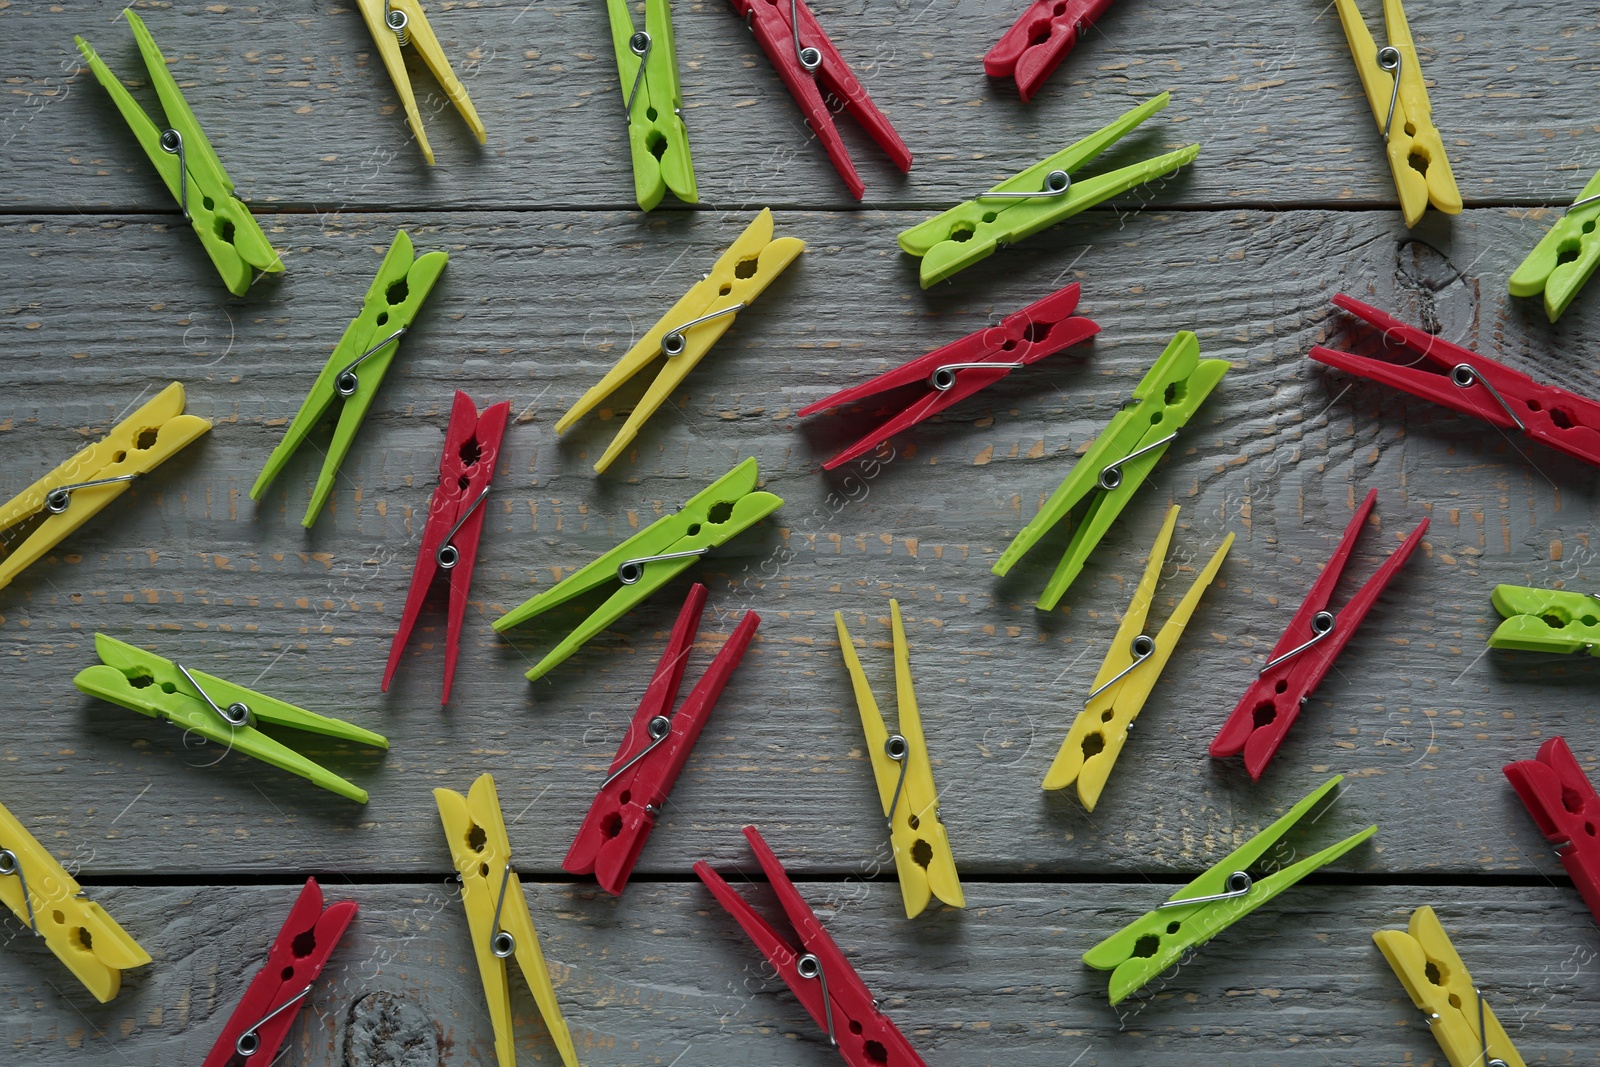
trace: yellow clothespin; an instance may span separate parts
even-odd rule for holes
[[[1439,133],[1431,122],[1431,107],[1417,54],[1400,0],[1382,0],[1389,45],[1379,50],[1354,0],[1335,0],[1344,31],[1373,114],[1386,142],[1386,151],[1407,227],[1415,226],[1430,203],[1445,214],[1459,214],[1464,207]]]
[[[1374,939],[1415,1004],[1426,1015],[1429,1027],[1452,1067],[1526,1067],[1497,1018],[1484,1000],[1430,905],[1414,910],[1406,931],[1381,930],[1374,933]]]
[[[429,165],[434,164],[434,155],[424,130],[401,49],[409,44],[414,46],[449,99],[460,113],[481,144],[486,143],[486,131],[463,85],[456,77],[419,3],[415,0],[356,0],[407,114],[407,121]]]
[[[1145,633],[1145,624],[1180,509],[1172,505],[1151,551],[1145,570],[1086,701],[1044,779],[1043,789],[1059,790],[1077,781],[1079,798],[1087,810],[1093,811],[1116,759],[1126,741],[1128,732],[1171,656],[1203,593],[1209,587],[1235,539],[1230,532],[1190,587],[1160,632],[1153,639]]]
[[[182,384],[174,382],[128,418],[117,424],[105,438],[81,451],[0,507],[0,534],[39,515],[44,516],[0,562],[0,589],[124,492],[134,478],[151,471],[211,428],[210,421],[183,413],[186,398]]]
[[[151,964],[150,955],[97,904],[87,899],[81,887],[4,806],[0,804],[0,900],[33,931],[101,1003],[109,1002],[120,992],[121,970]]]
[[[516,1060],[514,1027],[510,1001],[507,959],[515,957],[565,1066],[578,1067],[575,1049],[560,1009],[520,882],[511,864],[509,843],[492,774],[484,773],[472,784],[467,797],[447,788],[435,788],[434,794],[457,872],[462,882],[462,895],[495,1036],[496,1054],[500,1067],[514,1067]]]
[[[900,885],[908,917],[920,915],[933,895],[951,906],[966,907],[946,830],[939,818],[938,798],[909,669],[908,649],[898,601],[890,599],[899,734],[889,735],[841,614],[835,616],[843,656],[852,681],[883,810],[888,821]]]

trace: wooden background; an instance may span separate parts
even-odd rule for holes
[[[299,1019],[284,1064],[424,1067],[492,1063],[492,1037],[430,790],[495,772],[529,901],[584,1065],[830,1064],[836,1054],[688,870],[697,857],[746,876],[756,870],[737,827],[756,822],[928,1065],[1442,1064],[1442,1055],[1369,936],[1431,903],[1530,1064],[1600,1064],[1600,932],[1499,770],[1560,732],[1590,769],[1600,760],[1595,661],[1485,652],[1495,582],[1596,588],[1596,472],[1558,454],[1306,361],[1311,344],[1363,345],[1328,299],[1344,290],[1545,380],[1593,396],[1600,295],[1591,287],[1555,327],[1504,281],[1600,162],[1600,20],[1577,4],[1413,5],[1409,15],[1467,211],[1405,228],[1336,15],[1320,2],[1149,0],[1116,4],[1029,106],[983,75],[980,57],[1022,9],[1021,0],[820,0],[815,11],[918,160],[903,178],[843,119],[869,198],[852,203],[757,45],[721,3],[678,3],[674,22],[702,205],[638,213],[602,3],[433,3],[428,13],[490,132],[481,150],[413,59],[438,166],[423,165],[358,11],[330,0],[136,4],[288,272],[234,300],[72,43],[79,32],[132,84],[143,70],[116,3],[0,1],[7,60],[0,106],[0,500],[16,493],[172,379],[216,428],[1,592],[0,798],[155,957],[101,1007],[9,916],[0,961],[0,1059],[30,1064],[163,1065],[203,1059],[308,872],[363,908]],[[581,615],[559,611],[500,639],[488,622],[693,494],[747,455],[787,505],[690,572],[713,589],[695,675],[746,608],[764,616],[760,633],[706,729],[621,901],[558,867],[681,606],[685,578],[534,685],[521,676]],[[242,757],[181,747],[174,732],[73,690],[97,629],[391,737],[388,754],[307,746],[373,793],[363,808]],[[988,569],[1179,328],[1234,367],[1106,539],[1056,614],[1031,607],[1066,540],[1052,536],[1004,581]],[[1375,840],[1227,931],[1141,998],[1113,1010],[1080,953],[1210,865],[1334,772],[1348,787],[1302,842],[1314,849],[1378,822]],[[922,292],[894,234],[1092,131],[1164,88],[1174,102],[1105,159],[1110,167],[1198,140],[1198,162]],[[762,205],[809,249],[738,322],[605,477],[589,467],[621,421],[605,411],[557,440],[552,423],[712,262]],[[817,465],[885,415],[869,408],[798,421],[800,406],[988,323],[1076,278],[1099,338],[1024,371],[895,441],[892,462],[823,475]],[[316,529],[298,525],[321,456],[305,448],[258,507],[247,492],[401,227],[452,258],[389,375]],[[1381,495],[1338,602],[1426,515],[1430,536],[1360,629],[1260,783],[1204,750],[1371,486]],[[919,700],[969,905],[905,920],[831,614],[844,611],[881,697],[891,694],[888,597],[903,603]],[[1226,531],[1240,538],[1160,681],[1093,815],[1038,786],[1105,651],[1169,500],[1184,508],[1153,618],[1163,617]],[[439,709],[443,612],[429,610],[390,695],[377,685],[407,588],[454,388],[514,406],[484,537],[453,704]],[[516,985],[521,1061],[557,1063],[529,995]]]

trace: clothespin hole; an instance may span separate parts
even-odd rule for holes
[[[1569,813],[1577,813],[1581,811],[1583,806],[1582,797],[1570,787],[1563,785],[1562,790],[1562,800],[1563,806]]]
[[[887,1050],[883,1044],[874,1040],[869,1040],[864,1043],[863,1050],[865,1055],[873,1064],[888,1064]]]
[[[1085,759],[1095,756],[1104,751],[1104,737],[1099,731],[1086,735],[1082,742],[1082,749]],[[1112,713],[1108,711],[1103,714],[1103,719],[1109,719]]]
[[[647,148],[657,160],[664,158],[668,145],[666,138],[657,131],[651,131],[647,141]],[[656,111],[652,108],[647,110],[648,118],[653,121],[656,117]]]
[[[482,852],[486,846],[487,840],[485,831],[481,827],[474,825],[467,834],[467,844],[473,851]],[[483,873],[487,873],[486,866]]]
[[[1272,701],[1263,701],[1254,709],[1253,718],[1255,728],[1259,729],[1274,722],[1277,716],[1277,709]]]
[[[849,1024],[849,1028],[852,1034],[860,1035],[863,1031],[862,1024],[858,1021],[852,1019]]]
[[[735,267],[735,276],[740,279],[748,279],[755,276],[759,268],[759,256],[741,260]]]
[[[125,460],[127,453],[123,450],[119,450],[113,454],[113,464],[119,464]]]
[[[75,930],[76,937],[84,949],[92,951],[92,936],[87,928],[80,927]],[[54,915],[59,923],[62,918],[61,913],[58,912]]]
[[[950,240],[960,243],[970,240],[974,234],[974,229],[970,224],[962,223],[953,227],[949,235]]]
[[[611,812],[604,817],[601,823],[601,829],[604,836],[608,839],[614,839],[619,835],[622,825],[622,820],[619,813]]]
[[[923,839],[918,839],[914,844],[911,851],[913,860],[920,866],[924,868],[930,867],[933,856],[933,851],[931,845]]]
[[[153,677],[145,673],[140,673],[128,676],[128,683],[135,688],[141,689],[146,688],[154,683]]]
[[[688,536],[697,536],[701,529],[701,524],[695,523],[690,526],[686,532]]]
[[[386,300],[391,306],[403,304],[409,296],[409,289],[405,277],[397,280],[389,286],[386,292]]]
[[[222,218],[217,218],[215,226],[215,232],[222,241],[228,244],[233,244],[234,240],[235,230],[233,223],[229,220]],[[208,210],[212,208],[210,198],[205,198],[205,203]]]
[[[1137,957],[1146,958],[1153,957],[1160,949],[1160,936],[1152,934],[1148,934],[1139,938],[1134,947],[1132,955]],[[1179,924],[1175,923],[1168,927],[1169,932],[1175,932]]]
[[[997,217],[997,213],[991,211],[989,212],[985,212],[981,219],[985,223],[993,223]]]
[[[733,503],[729,501],[719,501],[708,510],[708,521],[713,525],[720,525],[727,522],[731,518],[733,511]]]
[[[1452,1007],[1459,1009],[1462,1007],[1462,1001],[1459,995],[1453,993],[1449,995],[1448,999]]]
[[[732,285],[724,283],[719,290],[719,295],[725,296],[731,293]]]
[[[908,816],[907,823],[910,829],[915,830],[919,829],[920,823],[919,817],[914,812]]]
[[[135,442],[135,446],[139,451],[148,450],[154,447],[157,442],[159,435],[159,428],[146,428],[141,431]]]
[[[1436,963],[1430,960],[1425,967],[1425,975],[1429,982],[1435,985],[1443,985],[1444,983],[1440,972]]]
[[[1285,692],[1288,687],[1287,679],[1280,679],[1276,684],[1275,691],[1280,694]]]
[[[316,940],[314,928],[302,932],[292,940],[292,949],[296,957],[301,958],[309,957],[316,950]],[[286,973],[285,978],[291,977]]]
[[[1169,935],[1178,933],[1178,932],[1181,927],[1181,923],[1176,921],[1168,924],[1167,931]]]

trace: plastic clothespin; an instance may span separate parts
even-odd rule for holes
[[[343,334],[282,439],[271,454],[251,490],[251,499],[259,501],[290,459],[338,400],[342,402],[336,426],[302,524],[310,529],[334,488],[334,479],[406,333],[448,260],[443,251],[415,257],[408,232],[399,230],[367,292],[362,309]]]
[[[533,681],[572,655],[589,640],[692,565],[693,561],[758,522],[781,506],[784,500],[771,493],[754,491],[759,474],[756,460],[750,457],[687,502],[679,511],[661,518],[589,564],[494,621],[493,628],[500,633],[550,609],[617,581],[622,586],[525,675]]]
[[[865,187],[836,128],[834,117],[840,110],[850,113],[902,173],[909,172],[913,161],[911,153],[888,119],[879,111],[846,61],[838,52],[804,0],[728,0],[736,13],[743,18],[802,112],[805,123],[822,144],[828,157],[856,200],[863,198]]]
[[[1527,297],[1543,294],[1547,317],[1552,324],[1558,319],[1600,264],[1600,237],[1595,234],[1600,221],[1600,172],[1584,186],[1577,198],[1538,243],[1509,279],[1509,291],[1512,296]]]
[[[1431,121],[1431,105],[1401,0],[1382,0],[1389,45],[1379,50],[1354,0],[1335,0],[1349,47],[1375,119],[1386,143],[1386,152],[1407,227],[1415,227],[1430,203],[1445,214],[1459,214],[1464,207],[1439,133]]]
[[[36,934],[101,1004],[113,1000],[121,988],[121,971],[152,963],[150,955],[97,904],[89,900],[79,884],[4,806],[0,804],[0,900]]]
[[[1312,348],[1310,358],[1335,368],[1401,390],[1487,422],[1503,430],[1515,428],[1531,438],[1588,464],[1600,465],[1600,403],[1540,382],[1472,351],[1404,323],[1371,306],[1341,294],[1332,298],[1335,305],[1382,331],[1383,345],[1420,353],[1401,365],[1319,346]]]
[[[1172,505],[1149,555],[1146,568],[1085,702],[1044,779],[1042,788],[1053,791],[1077,783],[1079,799],[1092,812],[1131,728],[1177,644],[1204,592],[1212,583],[1235,538],[1230,532],[1188,589],[1160,632],[1153,639],[1145,633],[1145,624],[1180,509]]]
[[[838,392],[799,410],[801,417],[904,387],[921,386],[919,397],[878,429],[823,464],[828,471],[860,456],[898,434],[1006,377],[1011,370],[1030,365],[1098,334],[1099,326],[1088,318],[1075,314],[1081,285],[1074,283],[1004,318],[1000,323],[975,332],[861,384]]]
[[[925,1067],[924,1061],[887,1016],[883,1015],[870,991],[790,880],[785,869],[753,825],[742,829],[787,917],[798,945],[792,944],[704,861],[695,862],[694,871],[724,909],[737,921],[850,1067]]]
[[[1196,335],[1185,330],[1176,335],[1133,392],[1133,402],[1121,408],[1029,524],[1018,533],[993,566],[992,573],[1002,577],[1088,495],[1096,495],[1073,534],[1067,550],[1037,602],[1040,610],[1053,610],[1110,527],[1169,446],[1231,366],[1226,360],[1201,359]]]
[[[393,640],[381,687],[386,693],[434,580],[443,574],[450,588],[443,685],[441,704],[448,704],[476,556],[486,511],[485,506],[510,408],[509,400],[492,405],[480,415],[473,400],[465,392],[456,391],[439,467],[440,480],[432,499],[401,621]]]
[[[1083,962],[1092,968],[1112,971],[1109,986],[1110,1003],[1115,1005],[1171,967],[1189,950],[1198,947],[1237,921],[1257,909],[1311,873],[1340,857],[1375,834],[1375,825],[1288,866],[1281,866],[1279,841],[1343,779],[1337,774],[1295,805],[1285,815],[1180,890],[1171,899],[1085,952]]]
[[[467,796],[446,788],[435,788],[434,794],[453,860],[462,884],[462,896],[494,1032],[498,1067],[514,1067],[516,1060],[514,1024],[510,999],[508,959],[515,958],[565,1066],[577,1067],[576,1052],[556,996],[520,880],[511,863],[511,850],[492,774],[484,773],[474,781]]]
[[[953,907],[966,907],[947,832],[939,816],[939,799],[910,673],[908,648],[898,601],[890,601],[899,733],[889,734],[840,611],[835,615],[841,650],[853,687],[882,807],[888,823],[900,886],[908,918],[919,916],[933,895]]]
[[[1432,908],[1425,905],[1412,912],[1407,931],[1379,930],[1372,936],[1414,1003],[1426,1016],[1429,1027],[1452,1067],[1525,1067],[1524,1061],[1479,991]]]
[[[269,950],[265,963],[251,982],[205,1060],[202,1067],[242,1067],[272,1064],[315,982],[359,909],[355,901],[342,901],[325,907],[322,892],[315,878],[308,878]]]
[[[1177,170],[1195,158],[1201,148],[1197,143],[1146,161],[1075,182],[1070,176],[1169,103],[1170,93],[1163,92],[1097,132],[1060,151],[989,190],[899,234],[898,245],[909,255],[921,257],[920,282],[925,289],[988,257],[1001,246],[1013,244],[1134,187]]]
[[[236,751],[309,780],[313,784],[357,802],[366,803],[369,793],[258,729],[256,723],[276,728],[289,728],[387,750],[389,742],[379,734],[336,719],[319,715],[197,670],[187,670],[183,665],[97,632],[94,645],[102,663],[80,671],[73,682],[80,691],[156,719],[167,721],[229,751]]]
[[[625,108],[637,203],[643,211],[650,211],[660,203],[667,189],[686,204],[699,202],[686,128],[681,118],[682,100],[669,0],[644,0],[645,29],[635,29],[629,0],[606,0]]]
[[[1110,6],[1111,0],[1034,0],[984,58],[985,74],[995,78],[1014,77],[1022,101],[1027,103],[1059,65],[1088,28],[1093,25]]]
[[[456,76],[420,4],[413,0],[356,0],[406,113],[408,124],[428,164],[434,164],[435,158],[423,126],[402,51],[408,44],[413,46],[480,143],[486,143],[486,131],[464,86]]]
[[[82,36],[73,39],[94,75],[111,98],[188,219],[226,285],[234,295],[245,295],[257,272],[276,273],[283,271],[283,263],[245,204],[234,195],[233,184],[174,80],[159,47],[140,18],[130,9],[124,11],[169,125],[161,129],[144,111]]]
[[[620,896],[673,786],[718,698],[740,662],[761,621],[757,613],[747,612],[677,712],[672,714],[707,597],[706,585],[693,584],[661,659],[628,730],[563,863],[563,869],[575,874],[593,874],[605,892]]]
[[[660,356],[666,358],[663,366],[593,469],[603,473],[634,439],[641,428],[728,329],[739,311],[749,306],[804,249],[804,242],[795,238],[774,238],[771,210],[765,208],[719,258],[709,274],[691,288],[624,356],[598,383],[587,391],[554,425],[560,434]]]
[[[1543,743],[1535,759],[1518,761],[1505,765],[1502,769],[1544,835],[1555,846],[1556,854],[1592,913],[1600,919],[1600,797],[1562,737],[1556,736]]]
[[[41,517],[27,527],[21,541],[0,559],[0,588],[6,587],[23,569],[33,564],[129,488],[131,481],[148,473],[209,430],[212,423],[196,416],[183,414],[186,398],[182,384],[174,382],[141,408],[117,424],[102,440],[80,451],[0,507],[0,534]]]
[[[1344,532],[1339,545],[1269,655],[1266,662],[1210,745],[1209,754],[1220,759],[1243,753],[1245,767],[1253,779],[1258,781],[1313,692],[1317,689],[1382,592],[1418,546],[1430,525],[1425,517],[1337,614],[1327,607],[1377,499],[1377,490],[1369,490]]]
[[[1600,657],[1600,599],[1592,594],[1500,584],[1493,589],[1492,602],[1503,619],[1487,642],[1491,648],[1563,654],[1583,652]]]

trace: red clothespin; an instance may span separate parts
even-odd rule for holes
[[[923,386],[922,395],[896,417],[822,465],[829,471],[861,455],[897,434],[1006,377],[1011,370],[1026,366],[1098,334],[1099,326],[1088,318],[1075,315],[1081,286],[1076,282],[1006,317],[997,325],[980,330],[863,383],[841,391],[799,410],[800,417],[913,384]]]
[[[441,704],[448,703],[459,651],[459,641],[466,611],[473,568],[485,514],[483,504],[490,489],[502,437],[509,415],[510,401],[499,402],[479,414],[472,399],[463,391],[456,392],[440,464],[440,481],[432,499],[402,619],[394,637],[381,688],[386,693],[433,582],[441,573],[447,577],[450,588],[443,686]]]
[[[1243,752],[1245,765],[1253,780],[1258,780],[1312,693],[1316,690],[1383,590],[1419,544],[1430,524],[1426,517],[1337,614],[1327,607],[1376,499],[1376,490],[1370,490],[1346,529],[1339,546],[1323,570],[1259,673],[1211,744],[1210,755],[1221,759]]]
[[[1554,844],[1559,858],[1592,913],[1600,920],[1600,812],[1600,798],[1562,737],[1556,735],[1542,744],[1535,759],[1515,761],[1502,769],[1547,839]]]
[[[341,901],[324,909],[322,892],[315,879],[309,877],[270,949],[265,964],[251,982],[204,1062],[203,1067],[265,1067],[272,1063],[312,987],[359,908],[354,901]]]
[[[838,133],[827,97],[832,97],[844,111],[848,111],[902,172],[909,172],[913,161],[910,151],[886,117],[875,106],[858,79],[837,50],[803,0],[730,0],[732,8],[743,18],[805,116],[806,123],[821,142],[830,159],[856,200],[863,198],[865,188]]]
[[[694,871],[721,904],[741,926],[851,1067],[926,1067],[922,1059],[889,1018],[878,1010],[876,1000],[791,882],[786,871],[753,825],[742,828],[793,928],[800,947],[791,945],[704,861],[694,863]]]
[[[1388,385],[1505,429],[1517,429],[1531,438],[1582,461],[1600,467],[1600,403],[1535,380],[1483,356],[1404,323],[1375,308],[1341,294],[1333,298],[1334,304],[1383,331],[1384,345],[1417,351],[1422,357],[1401,365],[1316,346],[1309,357],[1329,366]]]
[[[1035,0],[991,49],[984,59],[985,73],[994,78],[1014,77],[1022,102],[1027,102],[1062,61],[1082,35],[1109,7],[1111,0]]]
[[[605,892],[620,896],[671,789],[721,693],[740,662],[761,620],[756,613],[748,611],[675,715],[671,714],[697,632],[708,589],[697,582],[690,590],[660,662],[605,779],[561,866],[574,874],[593,874]]]

